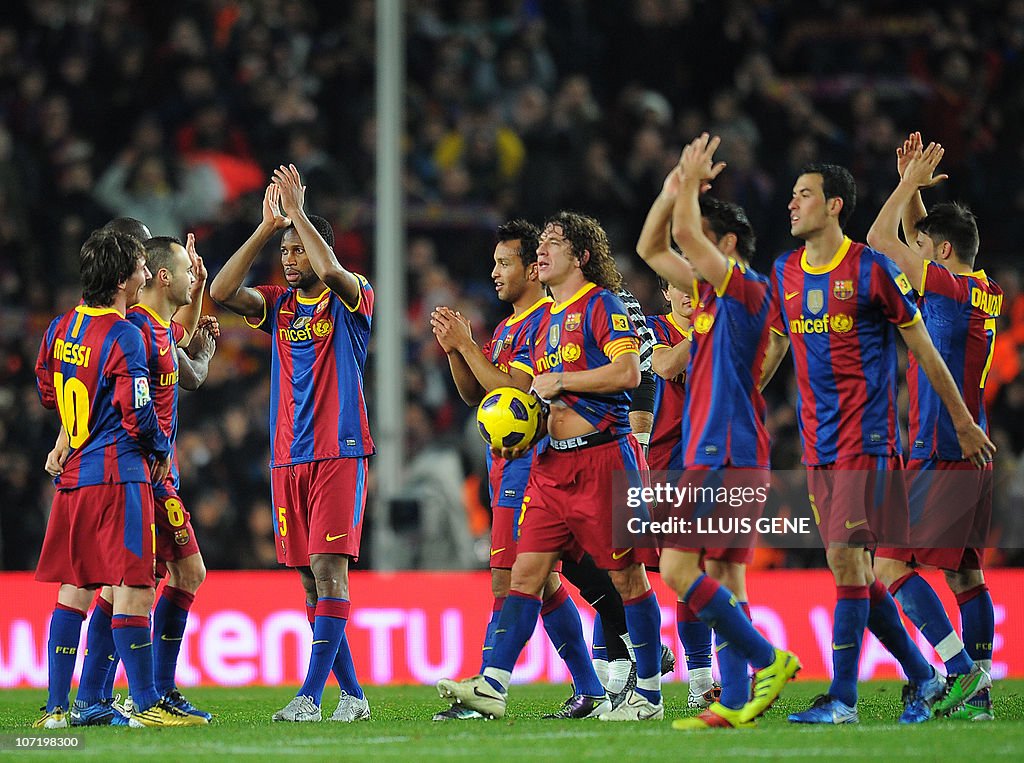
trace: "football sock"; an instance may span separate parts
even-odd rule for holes
[[[570,672],[576,693],[594,697],[604,696],[605,690],[594,670],[582,633],[582,625],[577,607],[568,594],[566,587],[562,584],[548,601],[542,603],[541,615],[545,630],[559,655],[564,661]]]
[[[660,638],[661,618],[660,607],[652,588],[641,596],[624,602],[626,620],[633,643],[637,667],[637,686],[635,691],[653,704],[658,704],[661,700],[660,684],[661,680],[661,642]]]
[[[750,676],[746,659],[733,645],[716,632],[716,650],[721,678],[722,690],[720,701],[725,707],[736,710],[742,707],[750,698]],[[747,602],[739,602],[741,610],[746,618],[750,621],[750,610]]]
[[[760,669],[772,663],[775,659],[775,648],[753,626],[730,591],[708,575],[702,573],[692,585],[683,598],[692,610],[697,613],[701,620],[720,634],[722,639],[729,642],[756,669]]]
[[[356,675],[354,663],[347,640],[347,634],[343,631],[337,655],[332,666],[332,671],[342,690],[351,696],[362,699],[364,695],[360,684]],[[315,626],[315,619],[316,605],[306,602],[307,618],[312,631]]]
[[[837,600],[834,613],[832,653],[833,669],[833,678],[828,694],[851,707],[856,707],[857,694],[858,666],[864,632],[869,616],[870,606],[868,585],[859,586],[837,586]]]
[[[482,649],[482,658],[480,672],[482,674],[488,663],[494,644],[494,637],[501,609],[505,601],[505,597],[495,597],[493,603],[491,615],[485,632],[485,636]]]
[[[94,704],[105,698],[104,687],[113,658],[114,646],[111,624],[112,612],[112,605],[101,597],[97,597],[87,628],[86,650],[78,694],[76,699],[88,705]]]
[[[309,666],[304,683],[296,694],[312,697],[317,706],[321,704],[325,683],[339,652],[340,644],[350,610],[350,604],[348,600],[330,597],[319,597],[316,605],[312,646]]]
[[[148,616],[115,614],[112,620],[113,635],[117,650],[124,664],[128,679],[129,691],[136,707],[141,711],[147,710],[158,702],[160,697],[155,688],[153,674],[153,656],[152,635]]]
[[[120,657],[117,651],[117,646],[115,640],[103,686],[102,694],[102,698],[106,699],[114,697],[114,685],[117,675],[120,662]],[[113,632],[111,636],[113,639]]]
[[[599,660],[598,643],[605,648],[604,659],[611,661],[630,658],[626,645],[620,634],[627,633],[625,614],[621,597],[615,588],[607,571],[600,569],[589,555],[584,555],[578,563],[568,560],[562,560],[562,577],[578,588],[582,597],[587,601],[597,614],[594,624],[594,658]]]
[[[629,679],[633,665],[632,661],[627,658],[606,662],[607,670],[607,681],[603,682],[610,693],[617,694],[623,691]]]
[[[974,665],[964,648],[964,644],[956,634],[941,602],[931,586],[915,572],[910,572],[891,585],[892,594],[899,602],[908,618],[922,633],[945,664],[947,674],[968,673]],[[872,610],[876,608],[872,594]],[[918,680],[908,672],[908,678]],[[930,665],[926,678],[931,676]],[[904,661],[896,654],[902,665]],[[914,651],[920,653],[915,645]]]
[[[706,669],[710,670],[712,662],[712,639],[711,630],[685,602],[677,601],[677,629],[680,641],[683,646],[688,673],[692,675],[694,670]]]
[[[500,614],[495,633],[495,642],[490,661],[483,675],[492,687],[502,692],[506,692],[513,668],[523,648],[535,629],[538,616],[542,606],[541,598],[512,590],[506,598]]]
[[[46,708],[48,712],[58,707],[68,710],[71,681],[75,666],[82,627],[86,612],[57,603],[50,620],[48,642],[48,677],[49,693]]]
[[[609,663],[607,655],[607,647],[605,643],[605,633],[600,614],[596,612],[593,625],[592,646],[592,663],[596,673],[601,683],[607,687],[609,675]]]
[[[988,672],[992,670],[992,656],[994,636],[994,609],[988,586],[983,584],[957,595],[961,618],[961,626],[966,649],[973,661]],[[988,690],[983,693],[982,699],[988,699]]]
[[[190,609],[195,595],[185,590],[167,585],[163,590],[153,614],[153,643],[154,680],[157,693],[163,696],[175,688],[175,672]]]

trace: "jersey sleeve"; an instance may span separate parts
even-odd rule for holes
[[[872,301],[879,306],[888,320],[901,328],[909,326],[921,319],[921,315],[915,303],[912,286],[908,278],[891,259],[875,251],[872,267],[870,283]]]
[[[56,397],[53,382],[53,372],[50,364],[51,352],[54,337],[60,318],[58,317],[52,321],[43,337],[36,363],[35,370],[37,382],[37,389],[42,405],[48,409],[56,409]]]
[[[770,299],[768,282],[764,277],[733,258],[728,258],[729,267],[725,280],[716,291],[718,296],[735,302],[742,306],[749,315],[761,315],[766,301]]]
[[[103,374],[112,380],[114,389],[113,404],[120,414],[123,427],[131,434],[137,437],[143,448],[161,458],[170,453],[171,445],[167,436],[160,428],[150,390],[150,378],[144,342],[140,331],[133,325],[124,322],[119,328],[118,336],[108,355]]]
[[[653,349],[664,347],[672,347],[672,341],[665,323],[661,320],[660,316],[647,316],[646,321],[648,326],[652,332],[654,337]]]
[[[639,354],[639,339],[636,331],[621,300],[609,291],[602,291],[592,303],[589,326],[596,344],[612,362],[624,354]]]
[[[185,333],[185,327],[181,324],[172,320],[170,325],[170,329],[175,343],[178,344],[184,339]]]
[[[770,288],[768,316],[768,323],[771,330],[774,334],[781,336],[787,336],[788,332],[786,322],[784,319],[782,311],[782,302],[780,298],[780,289],[778,281],[778,276],[772,278],[770,284]]]
[[[248,316],[244,317],[245,322],[252,328],[261,330],[269,334],[272,332],[273,323],[273,319],[270,312],[274,307],[278,299],[287,291],[285,288],[275,285],[261,285],[253,288],[260,295],[263,300],[263,310],[262,314],[258,319]]]
[[[933,261],[925,260],[922,282],[923,296],[933,294],[952,298],[960,302],[969,301],[969,285],[965,279],[959,279],[945,267]]]
[[[626,309],[626,313],[636,330],[639,342],[639,351],[641,371],[646,371],[650,369],[652,355],[655,343],[655,337],[647,322],[640,303],[632,293],[625,289],[621,289],[617,295]]]
[[[353,273],[359,283],[359,294],[355,305],[350,305],[342,298],[342,302],[350,312],[364,317],[368,319],[372,316],[374,297],[374,293],[372,287],[367,279],[362,275],[357,273]]]
[[[534,374],[532,363],[532,347],[535,337],[537,321],[526,321],[515,335],[512,353],[509,363],[510,367],[515,368],[527,374],[532,378]]]

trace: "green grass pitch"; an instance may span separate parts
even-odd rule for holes
[[[42,735],[29,728],[45,695],[37,690],[0,691],[0,756],[31,760],[127,760],[190,761],[252,759],[275,760],[416,761],[604,761],[627,763],[643,760],[748,761],[761,760],[874,761],[894,763],[911,760],[942,761],[1024,760],[1024,681],[998,681],[994,695],[996,722],[971,724],[940,719],[915,727],[898,726],[900,687],[896,682],[870,682],[861,685],[859,725],[840,727],[796,727],[785,722],[787,712],[805,708],[814,695],[825,690],[823,682],[799,681],[791,684],[757,729],[737,731],[677,732],[670,727],[670,720],[685,715],[686,684],[666,685],[666,722],[612,723],[596,721],[544,721],[540,716],[557,708],[568,692],[566,685],[513,686],[509,714],[502,720],[431,723],[430,716],[445,706],[430,686],[368,688],[373,719],[350,725],[324,721],[318,724],[273,724],[269,717],[294,695],[288,688],[191,689],[186,694],[198,705],[217,714],[210,727],[175,729],[90,728],[46,733],[50,735],[72,734],[80,737],[78,749],[53,752],[14,749],[14,737]],[[337,701],[337,685],[329,685],[324,700],[325,719]]]

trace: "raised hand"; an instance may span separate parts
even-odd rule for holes
[[[703,133],[685,147],[680,158],[679,165],[683,178],[690,180],[696,180],[701,183],[702,189],[718,176],[726,166],[725,162],[714,162],[714,154],[720,145],[721,139],[717,136],[712,137],[707,133]]]
[[[682,172],[681,168],[677,163],[672,169],[666,177],[663,183],[662,192],[666,197],[674,199],[678,194],[679,189],[682,179]]]
[[[920,132],[912,132],[904,142],[902,146],[896,148],[897,163],[897,167],[900,178],[904,177],[906,168],[913,156],[922,150],[923,143]]]
[[[931,188],[947,179],[948,175],[944,174],[936,175],[934,174],[944,154],[944,150],[941,145],[933,142],[928,145],[923,151],[918,151],[911,157],[904,170],[903,181],[915,185],[919,188]]]
[[[286,167],[282,165],[274,171],[273,183],[278,189],[281,208],[289,217],[300,213],[303,209],[305,188],[302,182],[298,171],[294,164],[290,164]]]
[[[266,189],[262,207],[263,217],[263,223],[267,224],[272,226],[274,230],[279,230],[287,227],[291,225],[291,220],[282,214],[280,208],[280,189],[273,181]]]

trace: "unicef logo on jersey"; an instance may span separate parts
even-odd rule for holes
[[[310,341],[315,338],[320,339],[326,337],[332,332],[333,324],[328,318],[322,318],[316,321],[310,316],[298,316],[288,328],[282,327],[278,329],[278,337],[281,341],[296,342]]]

